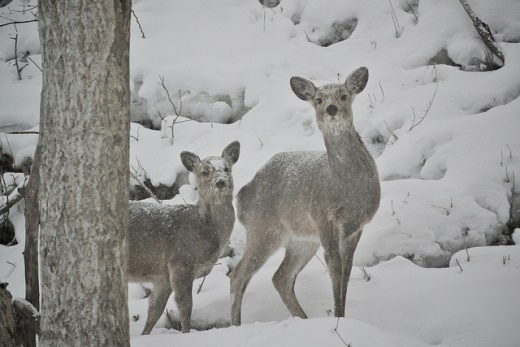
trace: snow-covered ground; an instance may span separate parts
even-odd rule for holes
[[[502,233],[510,217],[510,200],[520,192],[513,175],[520,173],[520,2],[513,0],[468,0],[479,18],[488,24],[505,57],[505,66],[495,71],[480,71],[487,60],[483,44],[459,1],[446,0],[284,0],[274,9],[263,8],[256,0],[216,0],[208,1],[134,0],[134,9],[145,37],[133,17],[131,47],[132,120],[151,119],[160,130],[151,130],[133,122],[131,130],[131,165],[155,184],[170,185],[186,176],[178,154],[186,149],[203,156],[218,155],[233,139],[241,142],[241,157],[233,169],[236,193],[274,153],[289,150],[324,150],[324,145],[311,107],[291,93],[289,78],[296,75],[313,80],[315,84],[342,82],[351,71],[365,65],[371,73],[367,87],[354,102],[355,126],[378,163],[383,193],[378,213],[364,231],[355,258],[359,267],[354,267],[348,294],[347,319],[331,318],[332,298],[330,284],[321,251],[299,275],[295,291],[311,320],[292,319],[270,281],[284,254],[278,251],[252,280],[244,299],[243,326],[180,334],[163,327],[168,323],[163,316],[151,336],[139,337],[146,317],[147,301],[141,284],[129,284],[132,344],[136,346],[165,345],[199,346],[208,345],[253,346],[341,346],[352,342],[352,346],[520,346],[520,297],[520,246],[490,246],[505,241]],[[0,26],[0,131],[37,130],[41,84],[40,53],[36,23]],[[229,281],[227,274],[241,256],[245,241],[244,228],[237,222],[231,243],[238,255],[222,259],[206,279],[200,293],[194,295],[193,328],[224,327],[229,324]],[[7,281],[14,296],[24,296],[23,263],[23,202],[12,208],[9,219],[15,226],[19,246],[0,246],[0,281]],[[0,135],[1,148],[13,154],[17,165],[34,151],[36,135]],[[34,19],[30,7],[35,1],[16,0],[0,10],[0,23]],[[16,33],[19,52],[28,52],[30,57],[19,81],[13,59]],[[184,185],[179,195],[164,203],[193,202],[196,195],[191,185]],[[173,110],[160,79],[178,110],[183,107],[172,132]],[[8,182],[20,185],[24,178],[5,175]],[[371,275],[367,282],[361,266]],[[520,243],[520,230],[515,233],[516,243]],[[167,309],[176,311],[172,299]]]

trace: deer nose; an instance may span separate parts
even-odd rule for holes
[[[219,188],[223,188],[225,186],[225,182],[222,180],[218,180],[216,183],[216,187]]]
[[[329,105],[326,109],[326,111],[329,115],[334,116],[337,112],[338,110],[336,106],[334,105]]]

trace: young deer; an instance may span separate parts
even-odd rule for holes
[[[290,82],[293,92],[301,99],[310,103],[315,109],[318,126],[324,137],[326,152],[287,152],[277,154],[260,169],[252,180],[241,189],[237,197],[238,218],[247,230],[246,248],[243,257],[231,274],[232,325],[240,325],[242,299],[250,279],[275,251],[282,247],[286,248],[285,257],[273,277],[273,283],[292,315],[307,318],[295,295],[294,288],[296,277],[317,251],[321,243],[325,252],[325,258],[331,279],[334,299],[334,316],[344,317],[347,287],[352,266],[354,252],[361,236],[363,226],[370,221],[378,208],[380,200],[380,186],[376,165],[353,126],[353,114],[351,106],[355,96],[365,88],[368,78],[368,71],[364,66],[349,74],[344,84],[329,84],[316,88],[311,81],[298,77],[291,78]]]
[[[163,312],[168,299],[173,290],[175,294],[175,300],[180,313],[182,332],[189,332],[192,308],[192,288],[194,279],[204,276],[210,272],[224,247],[228,244],[235,220],[235,212],[232,204],[233,194],[233,181],[231,173],[232,166],[239,158],[240,146],[239,142],[233,142],[224,149],[221,157],[209,157],[202,160],[195,154],[190,152],[181,152],[181,160],[187,170],[195,174],[198,184],[199,201],[197,205],[163,205],[131,201],[129,211],[129,282],[151,282],[153,287],[149,302],[148,315],[142,334],[149,334]]]

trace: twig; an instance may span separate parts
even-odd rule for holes
[[[403,28],[399,25],[398,20],[395,11],[392,4],[390,0],[388,0],[392,11],[391,15],[395,30],[396,34],[396,38],[398,38],[401,36],[402,30],[401,28]]]
[[[143,40],[144,38],[145,40],[145,35],[139,20],[136,14],[135,15],[135,11],[132,9],[131,11],[134,17],[135,18],[141,32]]]
[[[412,7],[407,0],[404,1],[407,3],[409,9],[412,13],[414,16],[416,20],[416,24],[417,23],[419,19],[418,18],[417,14],[415,12]]]
[[[308,41],[308,42],[312,42],[310,38],[304,29],[304,33]]]
[[[0,24],[0,28],[1,27],[9,25],[23,24],[25,23],[36,22],[39,20],[37,19],[32,19],[34,20],[22,21],[13,21],[8,23]]]
[[[171,130],[171,143],[173,146],[174,136],[174,126],[177,122],[178,119],[181,115],[183,106],[182,101],[181,94],[181,90],[179,90],[178,94],[179,104],[179,108],[178,110],[175,104],[174,104],[172,100],[168,89],[166,88],[165,83],[164,77],[160,76],[159,77],[160,81],[159,83],[163,88],[165,91],[167,95],[168,100],[172,106],[175,114],[176,116],[174,120],[172,121]],[[163,120],[165,119],[161,117]]]
[[[10,37],[15,41],[14,54],[14,59],[18,77],[19,80],[22,80],[21,73],[23,69],[27,66],[27,64],[21,68],[20,68],[18,60],[17,51],[18,34],[16,34],[14,38]]]
[[[351,343],[346,343],[346,342],[338,332],[339,323],[340,317],[337,317],[337,321],[336,326],[332,331],[334,333],[338,336],[345,346],[350,347],[351,347]]]
[[[12,157],[14,158],[14,154],[11,147],[10,143],[9,138],[8,138],[6,133],[4,133],[5,138],[10,152]]]
[[[162,200],[161,202],[152,191],[137,177],[136,173],[133,173],[131,170],[130,172],[130,176],[137,181],[140,186],[145,189],[145,190],[154,200],[160,204],[162,204]],[[136,172],[138,171],[132,166],[130,168]]]
[[[468,249],[468,246],[465,238],[463,238],[464,243],[465,245],[465,249],[467,256],[467,260],[469,263],[470,259],[469,253]]]
[[[385,95],[380,81],[379,80],[379,84],[382,94],[383,99]]]
[[[141,128],[142,127],[139,127],[136,132],[136,136],[130,135],[131,138],[133,138],[137,141],[139,141],[139,132]]]
[[[0,215],[2,215],[9,212],[10,208],[17,204],[18,202],[24,198],[23,194],[18,189],[18,195],[11,199],[10,200],[8,196],[6,203],[1,206],[0,207]]]
[[[425,118],[428,114],[432,106],[435,99],[438,88],[438,82],[436,82],[436,87],[432,97],[428,103],[424,114],[419,120],[416,124],[415,122],[416,118],[415,117],[415,111],[413,107],[412,109],[414,112],[414,117],[413,122],[409,130],[407,131],[410,131],[421,123]]]
[[[25,58],[29,59],[42,73],[42,68],[35,62],[34,61],[27,53],[23,52],[22,53],[24,57]]]
[[[458,260],[459,259],[456,259],[456,263],[457,263],[462,273],[463,270]]]
[[[319,258],[317,254],[315,254],[315,256],[318,260],[323,266],[327,271],[327,267],[325,263]]]
[[[29,134],[39,134],[39,132],[37,131],[20,131],[18,132],[9,132],[4,134],[8,135],[12,135]]]
[[[512,152],[510,147],[509,144],[506,144],[507,148],[508,146],[509,152],[509,159],[512,160]]]
[[[433,206],[439,208],[437,209],[444,210],[444,212],[445,210],[447,217],[450,213],[449,209],[442,206],[437,205],[433,204]]]
[[[356,263],[356,267],[357,265],[359,269],[363,272],[365,281],[367,282],[371,280],[371,276],[368,272],[365,267],[361,266],[360,265]]]
[[[198,294],[200,293],[206,278],[206,276],[204,276],[202,281],[197,291],[197,295]]]
[[[386,128],[389,132],[395,139],[396,141],[398,140],[398,136],[396,135],[394,130],[392,129],[386,121],[384,121],[384,122],[386,126]]]

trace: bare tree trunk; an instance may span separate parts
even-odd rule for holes
[[[40,170],[40,191],[41,323],[40,346],[129,346],[129,324],[127,302],[127,244],[129,165],[129,114],[130,104],[129,81],[129,39],[131,0],[110,1],[88,0],[39,2],[39,29],[43,55],[43,84],[41,106],[41,136],[42,154]]]
[[[488,25],[478,18],[475,14],[466,0],[459,0],[464,9],[472,21],[477,32],[481,38],[483,42],[492,54],[496,56],[500,60],[500,64],[503,65],[505,61],[502,53],[499,48],[496,44],[493,37]]]
[[[16,329],[14,317],[12,309],[12,297],[10,293],[7,289],[7,283],[0,282],[0,347],[13,347],[20,346],[20,341]]]
[[[39,211],[39,205],[38,194],[40,178],[39,171],[42,156],[41,141],[38,141],[31,169],[29,181],[25,190],[25,222],[26,234],[24,255],[26,294],[25,299],[29,302],[39,311],[39,289],[38,266],[38,245]],[[27,332],[23,338],[25,347],[36,347],[36,335],[34,330],[31,333]]]

